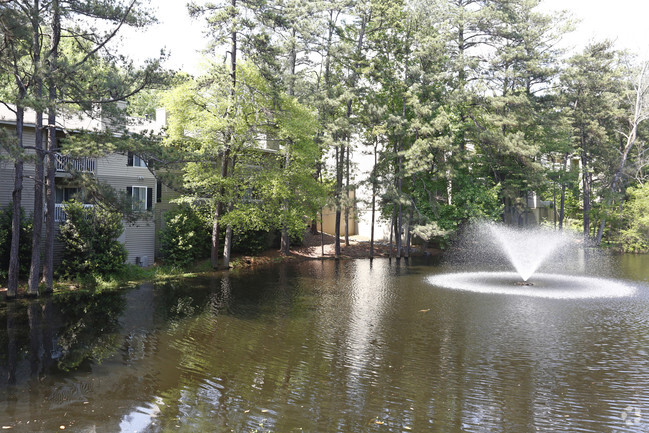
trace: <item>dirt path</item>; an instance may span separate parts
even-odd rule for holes
[[[283,257],[278,250],[273,249],[266,251],[258,256],[239,256],[233,264],[233,267],[240,268],[273,263],[284,260],[303,259],[333,259],[335,256],[335,237],[327,234],[321,237],[320,233],[314,235],[309,232],[306,232],[302,244],[291,248],[289,257]],[[356,237],[350,237],[350,242],[349,246],[345,246],[344,239],[341,239],[341,258],[369,258],[370,242]],[[389,257],[389,244],[381,242],[375,242],[374,247],[374,257]],[[411,256],[420,256],[425,254],[434,255],[440,254],[441,250],[431,248],[424,250],[419,246],[411,247]]]

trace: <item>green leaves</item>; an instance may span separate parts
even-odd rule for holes
[[[123,231],[121,214],[100,206],[89,207],[75,201],[65,203],[64,209],[67,219],[60,227],[60,233],[59,237],[64,246],[61,267],[61,274],[74,277],[81,275],[108,275],[122,269],[128,254],[124,246],[117,239]]]

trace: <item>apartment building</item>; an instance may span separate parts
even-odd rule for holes
[[[118,240],[126,246],[128,253],[127,263],[145,266],[152,264],[154,259],[156,230],[153,216],[159,194],[156,179],[146,166],[146,162],[136,155],[130,154],[111,153],[97,158],[84,157],[74,158],[64,154],[57,154],[55,183],[56,199],[55,219],[57,226],[66,219],[62,203],[73,198],[83,201],[84,191],[80,184],[70,172],[74,171],[92,175],[99,181],[108,184],[117,191],[123,191],[133,198],[133,207],[142,211],[142,217],[132,223],[124,222],[124,231]],[[58,134],[62,137],[82,131],[110,131],[112,125],[107,120],[74,115],[64,116],[57,120]],[[3,151],[0,158],[0,207],[5,207],[11,202],[14,182],[14,161]],[[26,161],[24,169],[24,184],[22,196],[22,206],[28,214],[33,211],[34,187],[34,165]],[[24,144],[25,148],[34,147],[35,113],[28,110],[25,115]],[[16,117],[10,107],[0,105],[0,127],[8,129],[10,133],[15,131]],[[153,121],[142,121],[128,128],[133,131],[148,130],[159,131],[162,125]],[[60,249],[61,245],[57,242],[54,249]]]

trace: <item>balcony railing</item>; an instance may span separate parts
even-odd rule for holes
[[[96,159],[94,158],[84,157],[74,158],[67,155],[56,154],[55,160],[57,172],[67,172],[71,171],[86,172],[95,172],[96,168]]]
[[[65,222],[67,218],[67,216],[64,211],[64,204],[62,203],[56,203],[55,206],[55,211],[54,213],[56,222]],[[94,206],[91,204],[83,204],[84,208],[91,208]]]

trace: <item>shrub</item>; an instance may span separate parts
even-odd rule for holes
[[[164,215],[165,221],[165,226],[160,232],[160,237],[161,249],[160,254],[167,264],[174,266],[187,266],[195,260],[199,258],[208,257],[211,243],[211,233],[206,223],[195,209],[188,205],[184,204],[172,209]]]
[[[125,248],[117,239],[123,231],[123,226],[120,214],[100,206],[88,208],[75,201],[66,202],[64,209],[68,219],[61,225],[59,238],[64,246],[62,262],[60,269],[63,275],[74,277],[80,275],[105,275],[117,272],[121,270],[127,257],[127,252]]]
[[[0,279],[6,280],[8,276],[8,271],[10,259],[10,255],[12,232],[13,204],[9,202],[9,205],[0,211]],[[20,233],[19,258],[19,274],[26,277],[29,271],[31,261],[32,239],[33,224],[32,219],[25,216],[24,209],[21,208],[20,223],[21,228]]]
[[[629,252],[645,252],[649,251],[649,183],[641,186],[628,188],[627,192],[628,198],[623,207],[622,216],[622,228],[620,234],[620,240],[624,251]]]
[[[272,241],[272,234],[263,230],[250,230],[237,233],[234,233],[232,251],[247,255],[255,255],[266,250]]]

